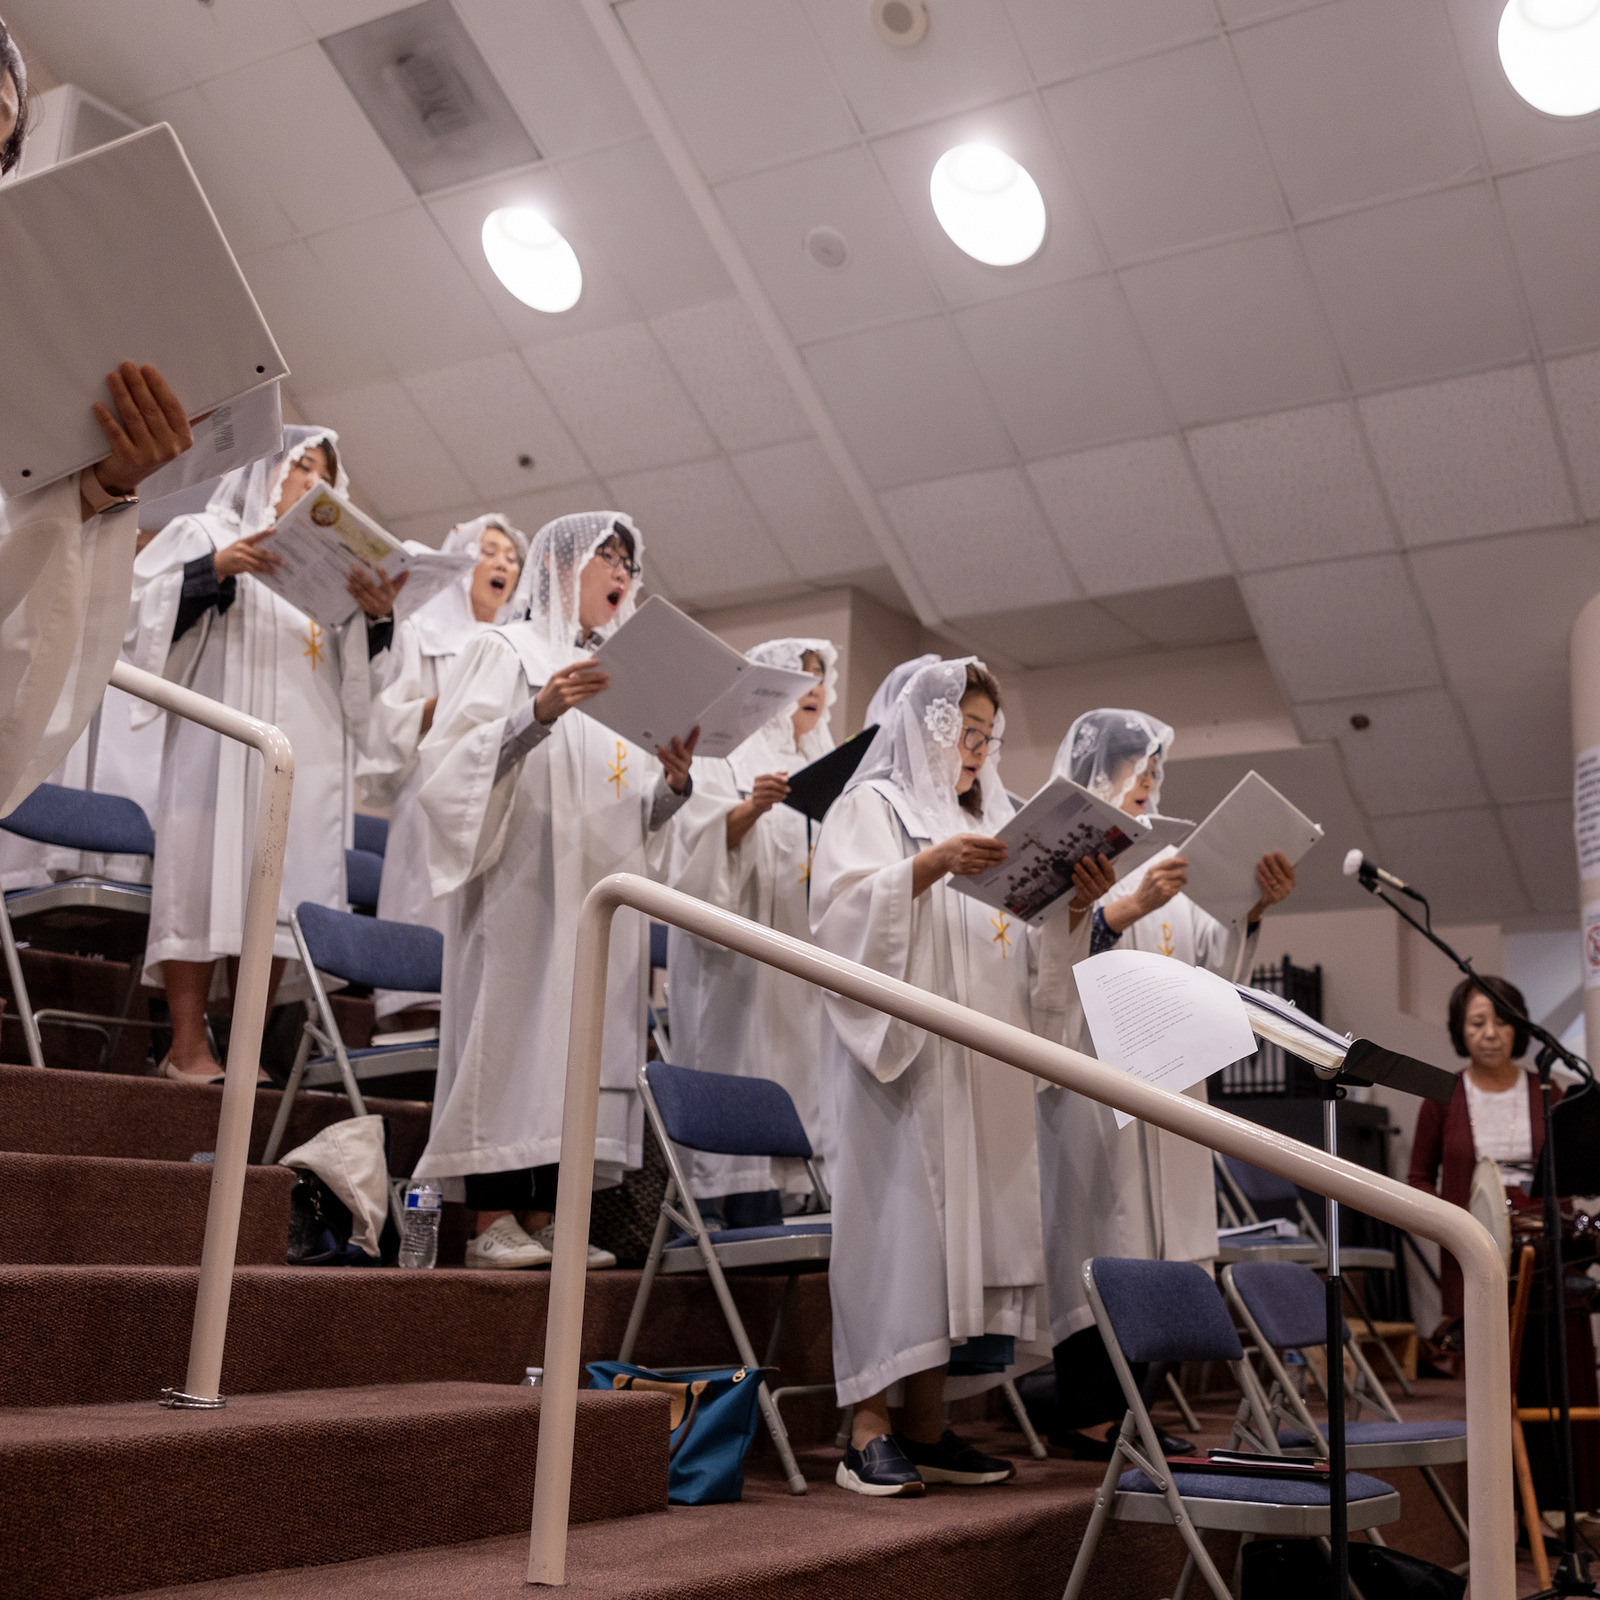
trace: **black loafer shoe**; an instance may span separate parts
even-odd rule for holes
[[[1080,1431],[1059,1429],[1050,1433],[1048,1442],[1053,1446],[1069,1451],[1075,1459],[1102,1461],[1110,1461],[1114,1452],[1115,1429],[1110,1439],[1100,1439]]]
[[[936,1444],[921,1444],[900,1433],[894,1435],[894,1441],[925,1482],[967,1485],[987,1485],[1005,1481],[1015,1476],[1015,1467],[1010,1461],[985,1455],[959,1439],[952,1431],[947,1430]]]
[[[925,1486],[916,1466],[909,1460],[895,1439],[887,1435],[878,1435],[860,1450],[848,1446],[836,1473],[836,1483],[841,1487],[859,1494],[876,1497],[919,1497],[925,1493]]]
[[[1155,1431],[1165,1457],[1190,1457],[1199,1453],[1197,1447],[1188,1440],[1167,1433],[1158,1427]],[[1113,1424],[1107,1430],[1105,1437],[1105,1452],[1101,1459],[1109,1459],[1121,1428],[1121,1424]],[[1134,1441],[1142,1447],[1142,1443],[1136,1434]]]

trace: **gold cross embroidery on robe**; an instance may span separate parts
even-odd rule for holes
[[[1009,931],[1011,924],[1002,911],[991,918],[991,924],[996,930],[991,942],[999,944],[1003,961],[1007,958],[1010,950]]]
[[[1164,921],[1161,925],[1161,938],[1158,952],[1168,957],[1175,957],[1175,946],[1173,938],[1173,931],[1171,923]]]
[[[626,751],[624,743],[619,740],[616,744],[616,757],[608,766],[608,777],[606,781],[613,785],[615,794],[619,799],[621,793],[628,785],[625,776],[627,769]]]
[[[807,884],[810,880],[812,862],[816,845],[814,839],[808,848],[808,852],[797,879],[797,884]]]
[[[306,648],[301,654],[310,661],[310,669],[314,672],[321,661],[324,648],[320,625],[312,618],[309,633],[301,637]]]

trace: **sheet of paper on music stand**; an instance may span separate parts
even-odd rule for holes
[[[1130,950],[1111,950],[1074,965],[1073,972],[1098,1059],[1172,1092],[1181,1092],[1259,1048],[1242,1000],[1230,983],[1208,971],[1159,954]],[[1117,1110],[1119,1129],[1134,1119]]]
[[[396,621],[403,619],[476,564],[473,556],[410,550],[330,487],[321,485],[307,493],[281,518],[265,547],[283,559],[284,567],[260,580],[327,629],[343,626],[360,607],[347,589],[351,571],[359,567],[370,576],[398,577],[402,573],[410,574],[395,603]]]
[[[1072,869],[1088,855],[1105,855],[1119,878],[1192,830],[1193,823],[1171,818],[1133,819],[1072,781],[1058,777],[1047,784],[995,835],[1008,845],[1007,861],[982,873],[952,879],[950,886],[1037,927],[1060,911],[1074,892]]]
[[[157,367],[193,418],[287,375],[288,369],[178,140],[169,125],[159,124],[0,187],[0,261],[4,261],[4,293],[0,295],[0,396],[0,491],[9,496],[40,487],[104,458],[108,446],[91,410],[92,401],[109,399],[104,378],[125,359]]]
[[[650,751],[700,727],[698,757],[725,757],[772,717],[792,705],[816,683],[811,674],[755,664],[661,597],[653,596],[595,653],[610,675],[610,687],[583,704],[583,711],[626,739]]]
[[[1254,873],[1261,857],[1278,850],[1296,865],[1322,836],[1322,828],[1304,815],[1259,774],[1251,770],[1177,848],[1189,864],[1185,894],[1227,927],[1241,926],[1261,895]]]
[[[192,427],[194,442],[191,448],[140,484],[141,527],[146,526],[143,511],[147,503],[161,520],[148,524],[156,527],[192,508],[192,495],[179,504],[175,498],[191,490],[204,490],[205,496],[196,509],[203,510],[224,474],[284,449],[280,385],[276,381],[219,407]],[[164,504],[169,498],[175,502],[170,508]]]

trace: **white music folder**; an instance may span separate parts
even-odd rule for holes
[[[288,368],[174,132],[164,122],[0,187],[0,262],[4,262],[0,310],[0,492],[9,497],[46,485],[104,458],[110,450],[91,409],[94,400],[110,403],[105,377],[125,359],[158,368],[193,419],[287,375]]]
[[[1281,852],[1295,865],[1323,836],[1323,829],[1304,814],[1252,769],[1176,849],[1189,863],[1185,894],[1224,925],[1238,927],[1261,896],[1254,872],[1262,856],[1275,851]]]

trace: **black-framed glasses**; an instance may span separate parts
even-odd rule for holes
[[[609,539],[596,550],[595,555],[616,571],[624,572],[631,578],[636,578],[641,572],[641,566],[631,559],[624,548],[614,539]]]
[[[969,753],[986,753],[997,758],[1003,746],[1003,739],[999,736],[985,733],[979,728],[968,726],[963,728],[961,739],[961,747]]]

